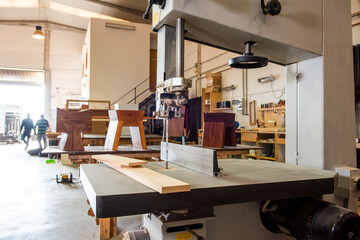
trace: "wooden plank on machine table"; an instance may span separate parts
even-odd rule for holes
[[[120,167],[116,166],[111,163],[107,163],[107,165],[124,174],[133,179],[158,192],[162,194],[182,192],[186,192],[191,190],[191,186],[187,183],[168,176],[149,169],[144,167]]]
[[[110,163],[121,168],[122,167],[132,167],[141,166],[147,163],[147,161],[140,160],[126,157],[113,155],[109,154],[106,154],[102,155],[92,155],[92,158],[94,158],[105,163]]]

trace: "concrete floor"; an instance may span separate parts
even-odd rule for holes
[[[99,227],[95,223],[95,218],[87,215],[89,207],[86,196],[81,184],[78,181],[78,166],[71,167],[61,165],[60,163],[50,164],[44,163],[47,158],[33,157],[28,155],[24,148],[25,144],[15,144],[13,145],[0,145],[0,160],[1,164],[0,173],[0,239],[60,239],[99,239]],[[139,216],[134,217],[118,218],[118,232],[124,229],[138,230],[139,226]],[[71,172],[76,179],[74,184],[58,184],[55,180],[56,174]],[[29,149],[38,147],[36,142],[32,142]],[[113,239],[122,239],[121,234]]]

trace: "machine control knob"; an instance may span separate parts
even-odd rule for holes
[[[357,178],[356,185],[356,189],[360,191],[360,177],[358,180]]]
[[[273,16],[279,15],[281,11],[281,3],[277,0],[271,0],[266,3],[266,5],[265,6],[264,0],[261,0],[261,5],[263,12],[264,15],[268,14],[268,13]]]

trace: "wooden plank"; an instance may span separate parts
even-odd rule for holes
[[[168,176],[149,169],[144,167],[137,167],[121,168],[116,166],[111,163],[107,163],[107,165],[133,179],[158,192],[162,194],[182,192],[186,192],[191,190],[191,186],[187,183]]]
[[[140,160],[126,157],[113,155],[109,154],[105,154],[103,155],[93,155],[92,158],[94,158],[105,163],[110,163],[116,166],[121,168],[124,167],[134,167],[141,166],[147,164],[147,161]]]

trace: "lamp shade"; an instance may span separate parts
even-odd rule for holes
[[[37,24],[35,32],[33,33],[32,37],[36,39],[44,39],[45,37],[43,32],[42,31],[42,27],[38,25]]]

